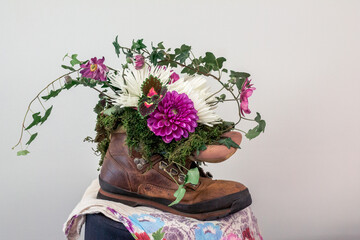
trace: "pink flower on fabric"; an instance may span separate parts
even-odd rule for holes
[[[187,138],[190,132],[194,132],[197,125],[197,121],[199,118],[197,115],[197,111],[194,107],[193,101],[184,93],[180,94],[175,91],[167,92],[165,96],[154,111],[154,112],[150,114],[148,119],[147,124],[150,130],[157,136],[161,136],[164,142],[169,143],[174,139],[178,141],[183,138]]]
[[[179,80],[180,77],[179,76],[176,72],[173,72],[170,76],[170,80],[169,84],[176,82],[178,80]]]
[[[245,240],[254,240],[256,239],[252,236],[249,228],[246,228],[242,233],[242,235],[244,239]]]
[[[251,112],[248,106],[248,99],[256,88],[252,87],[254,85],[249,83],[252,81],[248,79],[246,79],[242,87],[240,97],[240,111],[243,116],[245,116],[245,112],[246,114],[250,114]]]
[[[144,56],[143,56],[139,54],[140,55],[136,55],[135,58],[135,69],[138,70],[142,69],[145,63],[145,59]]]
[[[106,81],[106,73],[108,72],[108,68],[104,65],[104,62],[105,58],[103,57],[104,58],[98,60],[95,56],[94,58],[92,58],[85,64],[81,64],[80,67],[83,68],[80,72],[82,75],[82,77],[95,79],[96,80],[102,81]]]
[[[235,234],[231,233],[232,234],[229,234],[225,237],[220,240],[243,240],[240,238]]]
[[[150,237],[145,233],[147,232],[144,232],[140,233],[135,233],[136,239],[139,240],[150,240]]]

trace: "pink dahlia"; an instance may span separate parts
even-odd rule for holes
[[[143,56],[139,54],[140,55],[136,55],[135,58],[135,69],[138,70],[142,69],[145,63],[145,59],[144,56]]]
[[[245,116],[245,114],[243,113],[249,114],[251,113],[250,109],[248,107],[248,98],[252,95],[253,91],[257,88],[251,87],[254,85],[249,83],[252,81],[248,79],[246,79],[242,87],[241,93],[240,96],[240,110],[242,115]]]
[[[82,77],[90,78],[101,81],[106,81],[106,72],[108,72],[108,68],[104,65],[104,62],[105,58],[103,57],[104,58],[98,60],[95,56],[94,58],[92,58],[85,64],[80,65],[81,68],[83,68],[80,72],[82,75]]]
[[[182,138],[187,138],[189,133],[190,132],[194,132],[197,125],[197,121],[199,118],[197,115],[197,111],[194,107],[193,101],[184,93],[180,94],[175,91],[167,92],[165,96],[153,113],[150,114],[147,122],[149,129],[153,132],[158,136],[161,136],[164,142],[169,143],[174,139],[178,141]]]

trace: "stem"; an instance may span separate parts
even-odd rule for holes
[[[20,143],[22,148],[22,146],[21,142],[23,135],[23,134],[25,127],[25,121],[27,116],[30,110],[32,113],[32,110],[30,108],[33,102],[38,98],[39,98],[40,94],[41,94],[51,85],[53,85],[53,83],[64,77],[69,75],[79,70],[80,69],[73,71],[63,75],[51,82],[44,88],[31,100],[29,104],[23,120],[22,125],[21,132],[19,140],[16,145],[11,148],[13,149],[19,145]]]
[[[221,92],[225,87],[223,86],[221,89],[211,95],[204,100],[206,101],[217,94]],[[224,99],[224,101],[225,101],[225,100]]]
[[[36,98],[39,100],[39,101],[44,110],[45,112],[46,110],[46,109],[42,103],[39,97]]]

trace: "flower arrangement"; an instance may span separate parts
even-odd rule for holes
[[[206,52],[204,56],[196,57],[193,53],[191,47],[184,44],[174,50],[165,48],[162,42],[147,48],[142,39],[132,42],[131,47],[120,46],[117,36],[113,44],[118,57],[123,55],[124,61],[119,70],[106,65],[104,57],[100,58],[95,57],[85,61],[79,60],[77,54],[67,55],[63,58],[69,59],[70,64],[60,66],[69,72],[51,82],[35,96],[29,105],[22,123],[20,140],[13,148],[20,147],[17,156],[29,154],[27,148],[39,134],[32,132],[33,128],[44,123],[51,114],[52,106],[46,109],[45,102],[59,95],[62,91],[81,85],[99,91],[99,100],[93,111],[98,115],[96,129],[97,135],[94,139],[88,136],[85,140],[97,143],[96,153],[101,155],[100,166],[108,147],[110,133],[120,127],[124,128],[127,134],[127,145],[140,151],[146,159],[155,154],[161,155],[166,159],[183,167],[186,159],[192,154],[205,150],[207,145],[214,144],[222,144],[231,147],[239,148],[239,146],[229,138],[223,138],[222,134],[231,130],[237,130],[243,132],[248,139],[253,139],[263,132],[266,124],[258,112],[253,120],[244,116],[251,113],[249,106],[249,100],[255,89],[250,79],[250,74],[224,68],[225,57],[216,57],[212,52]],[[233,102],[237,105],[238,118],[237,122],[227,122],[220,118],[215,111],[218,105],[227,102]],[[236,127],[242,120],[254,121],[255,127],[247,131],[240,130]],[[217,91],[211,92],[207,82],[210,78],[214,80],[221,86]],[[43,108],[43,113],[33,111],[33,104],[37,100]],[[23,146],[24,132],[29,133],[29,140]],[[32,114],[32,121],[26,125],[30,111]],[[186,174],[190,181],[197,181],[191,179],[191,170]],[[61,87],[55,89],[55,83]]]

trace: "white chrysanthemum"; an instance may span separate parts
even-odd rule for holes
[[[210,91],[210,87],[208,87],[206,83],[207,81],[204,77],[200,76],[196,76],[194,77],[190,77],[186,79],[182,78],[175,82],[167,86],[169,91],[175,91],[179,93],[185,93],[192,100],[194,104],[194,108],[199,112],[197,114],[199,118],[198,122],[211,126],[214,124],[220,123],[220,118],[215,112],[216,106],[211,107],[208,103],[215,100],[214,97],[209,97],[213,94]]]
[[[159,79],[163,85],[169,81],[171,73],[171,69],[169,68],[166,69],[162,67],[151,67],[151,69],[146,66],[140,70],[136,70],[134,66],[130,65],[128,69],[125,70],[124,75],[124,80],[121,75],[117,75],[109,76],[111,80],[111,85],[112,85],[122,90],[119,95],[111,94],[111,96],[114,100],[114,104],[123,107],[138,107],[138,101],[142,94],[141,87],[144,81],[151,75]]]
[[[110,97],[113,98],[114,104],[123,107],[138,107],[138,101],[142,94],[141,87],[144,81],[151,75],[158,78],[162,84],[167,84],[169,81],[172,73],[170,68],[156,67],[158,68],[152,67],[151,68],[145,67],[143,69],[137,70],[131,64],[128,69],[125,70],[124,80],[121,75],[113,75],[109,76],[111,84],[122,90],[116,94],[109,94]],[[216,106],[211,106],[207,103],[214,101],[214,97],[209,97],[213,94],[210,91],[210,87],[207,86],[205,77],[199,76],[194,76],[196,77],[181,78],[174,83],[167,85],[168,91],[175,91],[180,94],[185,93],[193,102],[199,118],[197,122],[211,126],[220,123],[220,117],[215,112]]]

